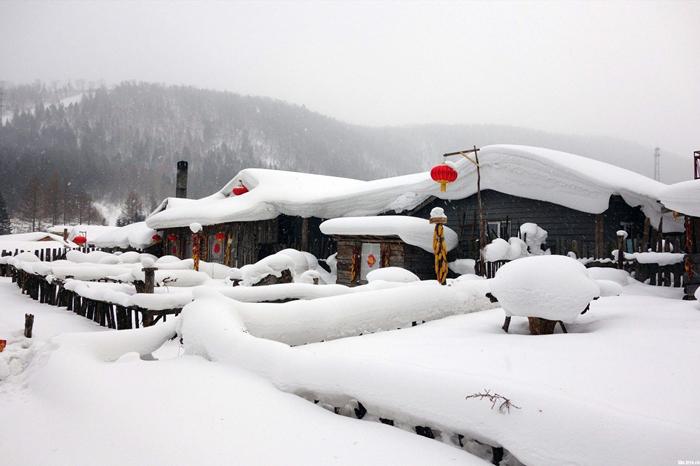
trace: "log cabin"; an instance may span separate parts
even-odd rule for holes
[[[239,267],[288,247],[310,252],[321,259],[335,252],[337,238],[323,234],[319,227],[324,220],[340,217],[390,215],[407,215],[426,219],[432,207],[443,206],[448,218],[448,226],[459,235],[459,245],[450,253],[450,258],[476,258],[478,231],[476,200],[477,174],[473,164],[461,159],[452,164],[459,176],[443,193],[427,172],[369,181],[263,169],[244,169],[218,192],[201,199],[168,198],[147,218],[146,223],[162,237],[164,253],[186,258],[191,255],[191,234],[188,227],[195,222],[203,226],[202,259]],[[677,235],[683,231],[683,222],[673,218],[659,202],[659,193],[666,185],[636,173],[602,162],[568,153],[527,146],[493,145],[482,148],[479,154],[482,196],[487,234],[490,238],[515,236],[520,223],[534,222],[549,232],[546,247],[554,254],[564,254],[573,250],[579,257],[608,258],[616,245],[616,230],[628,230],[627,250],[640,250],[657,241],[660,232]]]

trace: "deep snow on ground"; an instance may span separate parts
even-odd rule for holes
[[[443,318],[416,327],[293,347],[248,333],[238,319],[243,306],[208,289],[175,320],[151,328],[129,331],[106,331],[74,313],[30,300],[5,278],[0,278],[0,338],[10,338],[9,348],[16,352],[25,311],[35,313],[35,336],[25,371],[0,381],[0,413],[11,422],[0,423],[1,464],[96,464],[164,464],[485,464],[436,431],[444,443],[381,424],[336,415],[284,390],[332,404],[348,397],[362,401],[370,411],[367,418],[392,417],[404,429],[423,424],[505,448],[528,465],[644,465],[671,464],[700,457],[700,405],[696,395],[700,380],[700,304],[680,300],[681,290],[630,283],[623,287],[624,295],[596,300],[588,312],[568,325],[569,335],[528,336],[526,318],[513,317],[509,335],[502,332],[503,309],[495,309]],[[511,398],[520,408],[504,414],[490,408],[489,401],[464,398],[487,388]],[[158,344],[181,322],[186,346],[173,339],[153,353],[157,361],[134,352],[122,355],[127,347],[146,355],[143,346]]]
[[[465,452],[388,426],[337,416],[296,396],[279,391],[269,382],[251,373],[207,361],[199,357],[183,356],[178,343],[173,340],[154,353],[156,361],[141,360],[137,353],[130,353],[111,363],[98,360],[79,346],[47,341],[48,337],[69,332],[103,331],[101,327],[84,318],[60,308],[39,304],[23,294],[6,278],[0,278],[0,338],[10,338],[23,329],[24,312],[35,313],[35,336],[33,343],[38,349],[25,372],[0,382],[0,412],[6,421],[0,424],[0,464],[44,465],[141,464],[147,465],[240,464],[253,465],[336,464],[487,464]],[[72,335],[63,335],[70,342]]]

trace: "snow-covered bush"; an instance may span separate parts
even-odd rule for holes
[[[502,306],[507,316],[517,316],[532,317],[555,321],[572,322],[589,304],[592,300],[600,295],[600,289],[596,282],[590,278],[585,267],[577,261],[565,256],[547,255],[545,256],[533,256],[510,262],[500,268],[491,282],[491,291]]]

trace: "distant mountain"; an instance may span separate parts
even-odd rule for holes
[[[278,100],[208,90],[143,83],[124,83],[112,88],[84,89],[66,85],[53,92],[39,85],[5,89],[4,109],[8,112],[0,129],[0,187],[10,208],[16,207],[24,185],[34,176],[44,180],[58,176],[63,183],[81,187],[99,201],[114,204],[121,202],[130,190],[140,193],[147,208],[174,191],[175,163],[182,159],[190,161],[189,193],[192,198],[207,195],[219,188],[243,167],[261,167],[301,171],[366,179],[404,174],[424,169],[441,160],[442,153],[467,147],[498,143],[537,145],[571,152],[612,163],[651,176],[653,172],[653,148],[607,137],[553,134],[521,128],[495,125],[428,125],[374,128],[348,124]],[[663,152],[662,177],[668,182],[690,178],[690,160]]]

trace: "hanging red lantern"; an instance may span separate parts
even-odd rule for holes
[[[76,244],[81,245],[85,244],[87,241],[86,237],[81,235],[82,236],[78,236],[74,237],[72,241]]]
[[[225,238],[225,234],[223,232],[219,232],[215,234],[215,239],[218,241],[223,241]]]
[[[213,252],[218,255],[221,251],[221,246],[219,242],[215,242],[213,246]]]
[[[440,191],[445,193],[447,184],[453,182],[457,179],[458,175],[457,171],[451,166],[447,164],[440,164],[432,168],[430,173],[432,179],[440,184]]]
[[[237,196],[247,193],[248,191],[247,187],[243,186],[244,185],[241,185],[237,186],[232,189],[232,193]]]
[[[153,242],[160,242],[162,239],[162,237],[158,234],[154,234],[152,237]]]
[[[177,236],[174,234],[172,233],[167,236],[168,241],[173,242],[175,242],[177,240]]]

